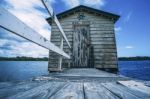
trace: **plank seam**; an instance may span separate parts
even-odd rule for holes
[[[123,98],[121,97],[112,91],[110,90],[102,84],[99,85],[101,85],[107,90],[113,94],[114,95],[121,99]]]
[[[69,85],[67,82],[66,84],[63,85],[65,86],[63,86],[59,89],[54,92],[53,94],[48,97],[49,99],[57,93],[62,89]]]
[[[86,99],[85,88],[84,87],[84,83],[82,84],[83,86],[83,98]]]

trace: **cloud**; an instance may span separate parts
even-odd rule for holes
[[[44,7],[41,2],[40,0],[5,0],[8,4],[9,5],[12,7],[8,9],[9,11],[20,19],[30,27],[42,35],[46,38],[49,39],[50,37],[50,30],[49,32],[50,27],[48,28],[44,28],[48,25],[45,19],[45,17],[48,17],[48,14],[41,11],[36,8],[43,8],[44,10]],[[51,1],[52,3],[52,0]]]
[[[98,8],[105,5],[105,4],[104,0],[84,0],[83,4],[90,6],[93,6]]]
[[[128,22],[130,19],[133,13],[133,11],[130,11],[125,18],[125,22]]]
[[[105,5],[105,4],[104,0],[68,0],[70,1],[66,0],[62,0],[66,5],[68,8],[72,8],[79,5],[84,4],[82,5],[92,6],[96,8],[99,8]]]
[[[3,39],[7,39],[16,41],[21,42],[28,42],[28,41],[19,36],[17,36],[17,35],[10,32],[0,27],[0,39],[2,40]]]
[[[131,46],[127,46],[124,48],[129,49],[133,49],[135,47]]]
[[[47,11],[43,11],[44,7],[40,0],[5,0],[6,5],[1,4],[4,8],[8,9],[11,13],[17,17],[22,21],[28,25],[30,27],[36,31],[49,40],[50,40],[50,33],[51,35],[50,29],[51,29],[47,22],[46,22],[45,18],[49,17],[49,15],[45,12]],[[0,56],[24,56],[39,57],[43,57],[48,56],[48,50],[45,49],[27,41],[18,36],[16,36],[7,31],[0,28]],[[55,2],[55,0],[50,0],[50,4],[56,3]]]
[[[72,8],[76,6],[80,5],[80,0],[68,0],[70,1],[66,0],[62,0],[66,5],[67,7]]]
[[[115,27],[115,32],[117,33],[121,31],[122,31],[122,27]]]
[[[41,47],[38,46],[38,45],[28,42],[23,42],[21,43],[16,41],[4,39],[0,39],[0,56],[2,56],[7,57],[5,56],[11,57],[20,56],[35,57],[48,57],[48,53],[47,49],[45,49]]]
[[[5,41],[6,40],[1,40],[0,38],[1,45],[0,43],[0,49],[3,50],[12,50],[13,48],[12,44]]]

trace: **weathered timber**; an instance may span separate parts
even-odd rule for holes
[[[142,94],[144,95],[141,97],[150,97],[150,88],[149,87],[144,85],[143,83],[134,81],[132,80],[128,81],[118,81],[118,83],[124,86],[129,87],[129,89],[131,89],[133,93],[134,91],[136,95],[137,92],[137,95]]]
[[[46,76],[37,77],[32,80],[28,81],[22,81],[14,83],[15,82],[6,82],[0,83],[0,86],[4,86],[0,88],[0,98],[5,99],[56,99],[105,99],[149,99],[150,97],[149,91],[149,87],[145,84],[150,82],[142,81],[133,81],[133,79],[106,72],[95,69],[89,69],[85,68],[83,69],[68,69],[61,72],[53,72]]]
[[[57,25],[57,26],[59,29],[63,37],[67,43],[70,48],[71,48],[70,43],[69,43],[67,38],[64,32],[64,31],[61,26],[59,21],[58,21],[57,17],[53,11],[52,7],[49,5],[49,1],[45,0],[41,0],[46,9],[50,15],[52,18],[53,16],[53,20]]]
[[[122,99],[141,99],[139,97],[129,92],[128,93],[128,89],[124,87],[117,85],[114,83],[102,83],[103,86],[112,93],[121,98]]]
[[[98,99],[120,99],[120,98],[112,93],[101,85],[97,83],[84,83],[85,97],[85,99],[93,99],[91,98]]]
[[[64,51],[67,52],[71,53],[71,59],[63,59],[62,63],[62,67],[67,67],[76,68],[74,67],[81,68],[85,67],[90,68],[100,68],[98,69],[107,68],[117,68],[117,53],[116,46],[114,29],[114,25],[115,21],[110,17],[106,16],[102,14],[92,13],[91,9],[86,9],[86,7],[81,7],[82,8],[87,10],[76,11],[71,11],[71,13],[69,9],[70,15],[67,11],[63,13],[68,15],[64,16],[61,15],[59,16],[58,17],[61,25],[65,32],[72,49],[68,48],[66,43],[64,41]],[[59,36],[60,32],[56,24],[49,18],[48,21],[51,25],[52,29],[51,42],[53,42],[55,45],[60,46],[61,36]],[[58,62],[58,61],[54,63],[55,62],[49,62],[49,68],[53,68],[53,67],[57,68]],[[53,56],[50,51],[50,57],[55,57],[56,55]],[[80,10],[80,7],[80,6],[76,8],[76,10]],[[50,61],[54,61],[51,58],[50,59]],[[70,64],[70,66],[67,65]]]
[[[55,94],[55,90],[56,91],[65,85],[64,84],[63,82],[48,82],[44,84],[39,86],[26,91],[23,93],[20,92],[8,98],[9,99],[15,99],[13,98],[18,99],[25,98],[23,99],[28,98],[43,98],[47,96],[49,94],[50,97],[54,92]]]
[[[49,98],[54,99],[65,99],[69,98],[78,99],[84,99],[83,88],[83,87],[82,83],[74,83],[70,82],[66,85],[68,86],[66,86],[60,90],[51,97]]]

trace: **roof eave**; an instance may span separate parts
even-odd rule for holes
[[[83,5],[79,5],[81,6],[78,6],[63,12],[56,15],[58,19],[62,16],[67,15],[65,14],[70,13],[78,8],[83,8],[88,9],[94,12],[102,14],[105,16],[107,16],[115,20],[113,21],[116,22],[120,17],[120,16],[115,14],[103,11],[89,7]],[[49,21],[51,20],[51,17],[50,17],[45,20]]]

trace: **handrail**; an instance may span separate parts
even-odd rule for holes
[[[60,23],[57,18],[53,11],[52,7],[49,6],[49,4],[48,0],[41,0],[42,2],[49,14],[52,18],[56,24],[60,31],[63,37],[67,43],[69,47],[70,48],[71,48],[70,44],[61,26]]]
[[[53,51],[69,59],[70,59],[70,56],[63,51],[63,50],[56,46],[45,38],[31,28],[21,21],[16,17],[10,13],[10,12],[5,9],[1,7],[0,8],[0,27],[4,28],[6,30],[10,31],[10,32],[18,35],[32,42],[45,48]]]

